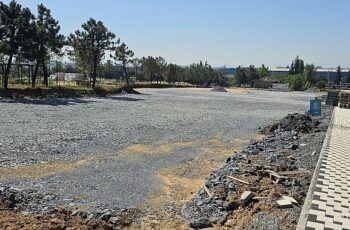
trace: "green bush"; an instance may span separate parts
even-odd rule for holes
[[[278,82],[282,84],[289,83],[289,80],[287,75],[279,74],[272,74],[271,78],[277,80],[278,80]]]
[[[308,82],[303,74],[296,74],[294,75],[290,75],[289,78],[289,85],[290,89],[294,90],[295,91],[303,91],[309,88],[310,87],[310,83]]]
[[[316,84],[316,87],[319,89],[324,89],[326,86],[326,81],[320,80],[322,81],[318,81]]]

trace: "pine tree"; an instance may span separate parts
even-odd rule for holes
[[[48,87],[48,76],[49,74],[47,70],[47,60],[50,56],[50,54],[59,54],[64,44],[64,35],[59,34],[60,28],[57,21],[51,16],[51,11],[42,4],[38,5],[38,15],[35,21],[35,26],[33,34],[31,37],[32,39],[32,43],[30,49],[30,55],[36,64],[34,73],[32,76],[32,87],[34,88],[36,83],[36,79],[38,72],[39,67],[41,64],[44,74],[44,84]]]
[[[340,85],[341,83],[342,74],[341,73],[341,68],[339,65],[337,68],[336,75],[335,84]]]
[[[293,59],[291,66],[290,67],[289,74],[293,75],[294,74],[302,74],[304,71],[304,61],[302,59],[301,60],[297,54],[297,56],[294,61]]]
[[[1,22],[0,31],[0,53],[8,56],[7,63],[4,76],[3,84],[4,88],[8,88],[8,80],[12,63],[15,56],[19,54],[23,51],[23,48],[28,41],[29,35],[29,31],[31,27],[31,23],[34,17],[28,8],[24,8],[14,0],[12,0],[7,6],[4,2],[0,2],[0,24]]]
[[[131,86],[130,85],[129,78],[127,74],[127,64],[131,63],[132,59],[132,58],[134,55],[133,51],[129,49],[129,47],[124,43],[123,43],[115,49],[115,59],[120,62],[121,62],[123,69],[125,78],[127,83],[127,87]]]
[[[69,54],[78,60],[79,65],[87,71],[89,71],[92,79],[92,87],[96,86],[97,77],[97,73],[98,67],[101,61],[104,56],[106,51],[115,49],[115,44],[120,42],[119,41],[115,42],[115,34],[111,32],[104,26],[103,22],[90,18],[86,23],[82,24],[82,31],[78,30],[73,34],[69,35],[69,42],[74,50]]]

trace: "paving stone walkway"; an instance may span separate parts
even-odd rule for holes
[[[350,230],[350,109],[343,109],[336,107],[334,112],[328,132],[312,182],[310,186],[310,190],[304,205],[298,225],[298,229],[316,230],[321,229],[333,229]]]

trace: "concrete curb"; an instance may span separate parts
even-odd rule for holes
[[[334,125],[334,109],[333,109],[331,118],[330,123],[327,130],[326,136],[323,143],[322,147],[316,167],[314,171],[312,179],[309,188],[299,219],[296,229],[297,230],[305,230],[307,219],[310,209],[313,195],[316,185],[317,178],[320,168],[323,157],[325,152],[326,152],[327,146],[329,146],[331,133],[332,133],[332,129]]]

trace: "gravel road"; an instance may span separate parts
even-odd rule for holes
[[[122,95],[108,98],[12,100],[0,99],[0,181],[0,185],[10,185],[20,188],[32,188],[57,195],[61,198],[55,202],[67,205],[85,205],[102,208],[126,208],[136,206],[146,201],[149,194],[156,189],[159,183],[155,174],[165,168],[194,158],[202,148],[210,144],[205,141],[219,136],[224,141],[235,139],[250,139],[258,127],[263,127],[292,112],[301,112],[308,109],[310,99],[314,98],[317,94],[302,92],[274,92],[254,90],[239,90],[226,93],[212,92],[208,89],[139,89],[142,95]],[[13,171],[13,167],[21,166],[21,170]]]

